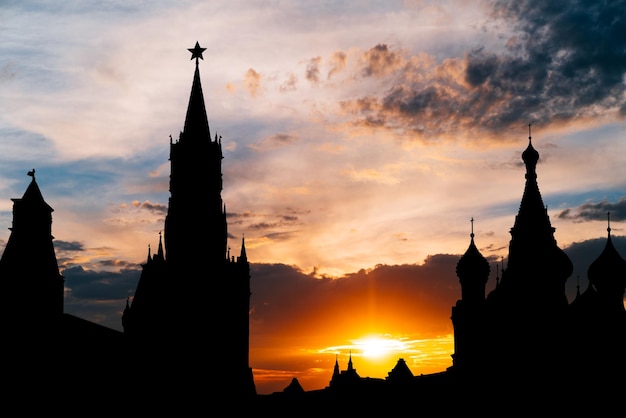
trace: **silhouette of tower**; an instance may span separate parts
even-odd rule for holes
[[[565,292],[565,284],[568,277],[573,273],[573,264],[563,250],[558,247],[554,234],[555,230],[552,226],[538,187],[536,168],[539,158],[539,154],[532,145],[529,125],[528,147],[522,152],[522,159],[526,168],[525,185],[518,213],[513,226],[510,231],[511,239],[509,245],[508,266],[502,269],[502,276],[498,286],[487,296],[487,303],[493,315],[492,320],[498,330],[497,344],[507,348],[498,351],[499,362],[528,370],[542,370],[554,363],[553,358],[561,358],[566,339],[564,326],[568,312],[568,302]],[[540,353],[533,341],[537,339],[543,340],[546,348]]]
[[[605,315],[605,319],[610,322],[623,322],[626,314],[624,306],[624,294],[626,286],[626,262],[620,255],[614,247],[611,236],[610,217],[610,211],[607,214],[607,240],[604,249],[596,259],[589,266],[587,273],[590,284],[594,286],[601,301],[600,307]]]
[[[615,249],[611,237],[610,212],[607,212],[607,238],[604,248],[597,258],[591,263],[587,271],[589,282],[589,287],[582,295],[578,295],[571,305],[573,316],[573,326],[576,326],[579,345],[594,361],[594,370],[588,371],[597,373],[606,377],[610,371],[616,379],[626,371],[626,360],[623,355],[626,348],[626,311],[624,307],[624,293],[626,285],[626,262]]]
[[[183,130],[177,142],[170,141],[170,194],[163,238],[159,237],[158,252],[152,256],[150,248],[132,302],[128,301],[122,317],[124,332],[133,343],[151,351],[160,350],[169,378],[196,376],[206,377],[212,391],[224,392],[230,396],[248,396],[256,394],[249,357],[250,269],[243,236],[239,258],[231,257],[227,249],[227,230],[226,211],[221,197],[222,185],[221,162],[223,158],[220,136],[211,137],[200,78],[199,62],[205,49],[196,42],[195,47],[189,49],[195,62],[195,71]],[[163,368],[159,368],[158,377],[163,375]]]
[[[471,223],[470,243],[466,251],[459,260],[456,267],[456,273],[461,285],[462,297],[452,309],[451,319],[453,324],[455,345],[452,369],[458,370],[462,369],[463,373],[477,372],[483,363],[482,358],[488,349],[484,343],[485,309],[485,289],[490,273],[489,263],[476,247],[474,239],[473,217]]]
[[[31,336],[45,334],[59,323],[63,313],[64,291],[64,279],[60,273],[54,249],[51,229],[53,208],[45,202],[35,178],[35,168],[27,174],[33,178],[22,197],[13,199],[13,221],[9,238],[0,261],[0,278],[2,278],[4,296],[0,305],[3,329]]]
[[[565,284],[568,277],[573,273],[573,264],[566,254],[558,246],[554,236],[555,229],[551,225],[549,217],[538,187],[536,169],[539,158],[539,154],[532,145],[529,125],[529,140],[527,148],[522,152],[522,159],[526,167],[525,186],[518,213],[515,218],[515,222],[510,231],[511,236],[507,268],[503,270],[498,293],[506,293],[507,302],[516,309],[521,305],[532,303],[534,307],[533,311],[545,320],[549,316],[560,315],[566,308],[568,302],[565,293]]]

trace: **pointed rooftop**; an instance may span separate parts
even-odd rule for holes
[[[203,59],[202,52],[207,48],[201,48],[197,41],[195,47],[188,49],[192,54],[192,59],[196,58],[196,63],[193,81],[185,120],[185,124],[183,132],[183,138],[191,134],[200,138],[207,138],[210,140],[210,132],[202,89],[199,70],[198,59]]]
[[[44,208],[50,212],[55,210],[47,204],[44,199],[40,189],[36,181],[35,176],[35,170],[34,168],[26,174],[32,177],[32,179],[21,199],[11,199],[15,202],[21,201],[22,203],[27,204],[31,207],[37,207]]]

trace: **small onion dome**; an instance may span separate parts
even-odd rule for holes
[[[531,142],[530,139],[527,148],[523,151],[522,155],[522,159],[525,164],[525,165],[529,166],[534,167],[536,166],[539,159],[539,154],[537,150],[533,147]]]
[[[622,296],[626,283],[626,261],[620,255],[615,248],[612,242],[609,228],[606,228],[609,232],[607,241],[604,249],[597,259],[592,262],[588,269],[587,275],[589,280],[596,288],[600,293],[615,292]]]
[[[474,240],[473,224],[474,220],[472,217],[471,221],[472,225],[470,237],[471,237],[470,243],[468,248],[464,254],[457,263],[456,270],[457,277],[462,281],[466,278],[476,277],[479,278],[484,278],[485,284],[490,272],[490,266],[488,261],[480,252],[476,246]]]
[[[490,271],[490,266],[488,261],[479,251],[474,242],[474,235],[472,233],[470,245],[458,262],[456,268],[456,274],[461,279],[468,277],[481,277],[488,278]]]
[[[532,145],[531,126],[529,123],[529,140],[527,148],[523,151],[522,155],[522,159],[526,166],[529,167],[535,168],[537,163],[539,159],[539,155],[538,151],[536,151]]]

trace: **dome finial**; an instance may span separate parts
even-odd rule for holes
[[[531,125],[529,122],[528,127],[529,131],[529,135],[528,140],[529,138],[529,143],[531,143],[532,136],[531,135]]]
[[[607,230],[610,237],[610,230],[611,232],[610,223],[610,211],[607,211]]]
[[[474,232],[473,228],[474,218],[472,217],[470,221],[471,221],[471,238],[474,238]]]

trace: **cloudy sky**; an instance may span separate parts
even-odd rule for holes
[[[188,50],[198,41],[205,49],[200,70],[211,132],[222,136],[224,189],[232,251],[238,252],[243,235],[252,268],[250,360],[260,394],[282,389],[296,376],[307,391],[327,385],[336,359],[344,369],[350,352],[360,375],[383,378],[401,356],[415,374],[440,371],[451,364],[452,342],[451,307],[461,295],[454,267],[469,243],[472,217],[477,246],[492,263],[492,287],[506,249],[524,185],[522,157],[532,123],[532,144],[539,151],[538,181],[559,245],[569,253],[576,268],[566,287],[571,299],[578,285],[586,287],[586,267],[602,249],[607,235],[607,211],[616,248],[625,256],[624,227],[626,220],[626,5],[624,1],[472,1],[468,0],[344,1],[178,1],[4,0],[0,6],[0,244],[3,248],[10,233],[13,198],[21,197],[31,179],[25,174],[33,168],[45,199],[54,208],[52,229],[59,264],[66,281],[65,311],[119,330],[126,297],[132,297],[149,245],[156,247],[168,204],[169,140],[182,130],[195,65]],[[364,340],[376,336],[387,355],[376,357]]]

